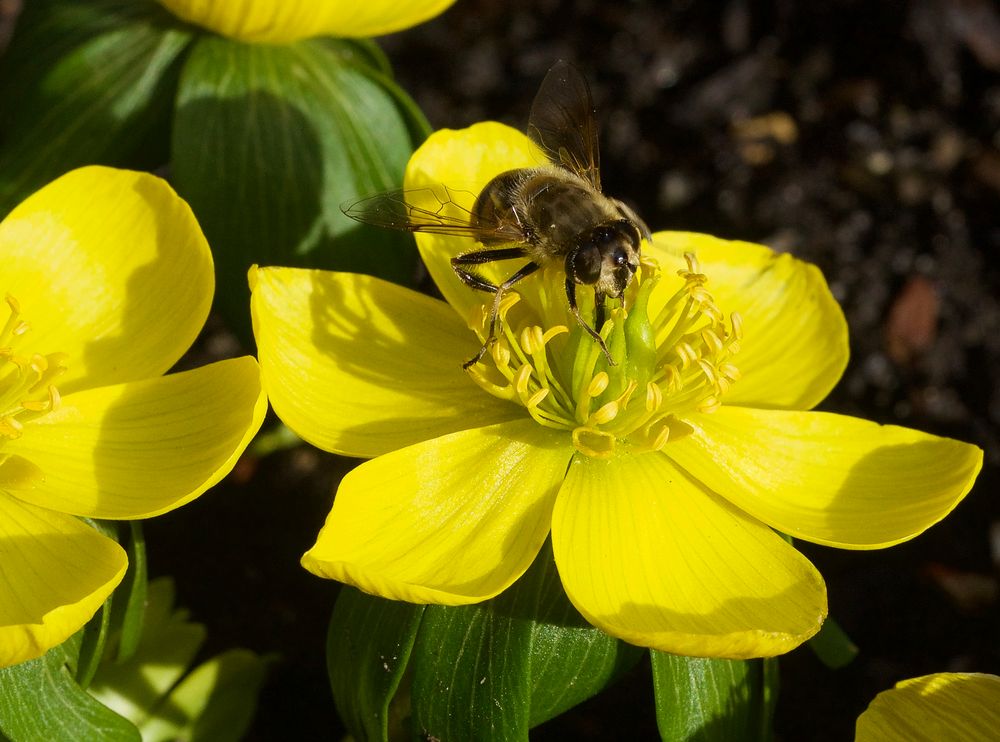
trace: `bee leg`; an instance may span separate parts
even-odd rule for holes
[[[495,290],[495,286],[489,289],[485,289],[468,283],[463,276],[459,266],[466,265],[478,265],[505,260],[526,257],[527,253],[522,247],[479,250],[475,250],[461,254],[452,258],[450,262],[453,269],[465,283],[473,288],[491,291]]]
[[[602,331],[605,320],[605,296],[603,292],[595,288],[595,295],[594,300],[595,314],[594,327],[599,333],[601,329]]]
[[[452,259],[452,266],[459,278],[467,285],[474,289],[492,292],[494,296],[491,306],[490,313],[489,333],[478,353],[471,359],[463,364],[463,368],[467,369],[482,359],[488,349],[497,339],[496,333],[499,322],[499,309],[504,292],[521,280],[537,270],[541,267],[533,262],[529,262],[499,285],[495,285],[471,271],[458,267],[460,259],[466,256],[458,256]],[[505,250],[479,252],[506,252]],[[516,257],[524,256],[522,253]],[[472,253],[467,256],[476,255]]]
[[[576,285],[574,279],[568,274],[565,287],[570,310],[578,322],[595,340],[599,345],[607,360],[610,366],[615,366],[617,365],[610,353],[603,339],[598,332],[585,321],[580,312],[577,304],[576,295]],[[601,324],[603,324],[603,301],[599,303]]]

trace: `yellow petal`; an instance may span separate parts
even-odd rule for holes
[[[108,519],[127,519],[148,517],[169,511],[197,497],[227,474],[259,428],[267,408],[256,363],[251,357],[218,362],[194,370],[158,378],[80,392],[64,398],[58,410],[25,426],[22,437],[4,443],[5,449],[32,462],[44,472],[44,480],[35,483],[34,488],[15,492],[20,499],[62,512]]]
[[[975,673],[939,673],[900,681],[894,689],[881,692],[858,719],[856,729],[856,742],[938,742],[945,740],[952,742],[990,742],[997,739],[997,731],[1000,727],[1000,676]]]
[[[655,234],[649,253],[658,260],[664,271],[683,267],[683,253],[695,252],[702,271],[708,278],[707,288],[724,313],[738,312],[742,319],[744,336],[739,353],[732,358],[742,377],[725,396],[724,403],[771,408],[810,409],[825,397],[840,378],[848,362],[848,340],[846,320],[818,268],[786,254],[779,254],[761,245],[720,239],[709,235],[677,232],[660,232]]]
[[[411,198],[423,197],[417,204],[433,210],[440,209],[440,203],[427,201],[450,195],[455,205],[446,206],[447,214],[465,220],[484,186],[495,176],[511,169],[538,166],[545,158],[523,133],[497,122],[483,122],[461,130],[441,130],[432,134],[412,156],[406,170],[404,188],[411,193]],[[418,248],[430,274],[446,299],[466,321],[489,296],[483,292],[473,291],[459,280],[449,262],[455,255],[475,249],[481,249],[482,245],[470,238],[432,235],[421,233],[417,235]],[[484,266],[478,271],[486,278],[496,282],[508,277],[528,261],[508,260]],[[449,188],[446,195],[440,187],[441,183]],[[526,281],[539,280],[533,276]]]
[[[165,373],[191,345],[208,315],[214,288],[213,265],[208,245],[191,211],[165,181],[152,175],[103,167],[85,167],[66,174],[28,198],[0,223],[0,289],[19,301],[22,317],[32,328],[23,339],[27,353],[68,353],[68,372],[58,380],[63,394],[82,388],[134,380]]]
[[[827,612],[825,585],[815,568],[776,533],[690,481],[660,453],[604,459],[578,457],[573,461],[553,514],[552,537],[556,563],[568,597],[586,618],[605,632],[636,644],[682,655],[739,658],[771,656],[791,650],[817,632]]]
[[[385,455],[361,465],[342,480],[330,514],[313,548],[302,557],[303,567],[320,576],[342,581],[382,597],[419,603],[464,604],[486,600],[508,587],[529,567],[549,532],[552,505],[573,450],[569,437],[525,420],[455,433]]]
[[[355,456],[369,457],[448,433],[523,416],[520,408],[483,393],[462,369],[462,364],[479,349],[477,338],[445,303],[368,276],[292,269],[265,268],[251,270],[251,309],[265,387],[277,415],[302,438],[325,450]]]
[[[28,505],[0,492],[0,648],[0,668],[38,657],[68,638],[89,620],[124,576],[128,561],[123,550],[114,542],[72,517]]]
[[[695,432],[668,445],[665,451],[692,476],[753,516],[787,534],[810,541],[845,548],[868,549],[886,547],[914,537],[947,515],[969,490],[982,465],[982,451],[976,446],[898,426],[883,426],[857,418],[821,412],[797,412],[723,407],[714,413],[687,417]]]
[[[455,0],[405,0],[399,3],[380,0],[365,2],[345,2],[341,0],[214,0],[159,0],[162,5],[182,19],[228,37],[247,42],[284,43],[315,36],[366,37],[381,35],[411,27],[438,15],[450,6]]]

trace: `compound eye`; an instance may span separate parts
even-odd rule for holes
[[[601,276],[601,250],[595,245],[591,244],[580,248],[575,253],[572,260],[572,269],[574,281],[585,284],[595,284]]]

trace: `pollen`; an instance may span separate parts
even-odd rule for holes
[[[695,256],[688,253],[675,275],[661,274],[661,265],[646,257],[622,302],[608,301],[605,324],[598,330],[617,362],[609,365],[597,342],[581,329],[566,307],[560,274],[544,270],[520,283],[500,301],[498,338],[481,360],[466,371],[485,392],[519,405],[541,426],[569,431],[577,451],[594,458],[609,458],[619,450],[660,451],[694,430],[684,416],[714,412],[741,375],[732,358],[738,353],[743,331],[739,314],[727,314],[717,305]],[[485,302],[473,325],[482,341],[486,337],[490,303]],[[593,316],[593,308],[581,302],[583,316]]]
[[[6,300],[9,311],[8,319],[0,332],[0,439],[12,440],[21,437],[26,424],[59,408],[61,398],[54,381],[65,372],[66,355],[61,353],[41,354],[26,354],[22,349],[30,330],[30,325],[21,318],[21,305],[14,297],[7,295]]]

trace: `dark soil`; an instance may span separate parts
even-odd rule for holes
[[[844,670],[827,670],[806,647],[781,659],[782,685],[776,721],[779,740],[851,740],[855,718],[876,694],[906,677],[943,670],[1000,672],[1000,606],[997,577],[1000,543],[1000,227],[1000,13],[990,0],[915,0],[910,2],[597,2],[459,0],[454,8],[431,23],[383,40],[402,84],[416,99],[437,129],[495,118],[523,129],[537,84],[556,58],[571,60],[589,77],[602,124],[602,168],[606,191],[634,203],[651,227],[693,230],[769,244],[820,265],[851,326],[852,363],[823,408],[972,441],[986,449],[986,467],[973,491],[951,516],[914,541],[885,551],[850,552],[799,544],[828,580],[831,613],[860,647],[860,656]],[[245,464],[216,492],[147,526],[153,573],[176,575],[181,600],[209,627],[213,649],[238,645],[282,653],[265,690],[253,739],[331,739],[342,733],[330,700],[323,663],[324,630],[338,586],[309,576],[296,565],[326,516],[335,482],[352,463],[301,448]],[[603,695],[535,731],[534,739],[655,739],[648,668],[640,667]]]

